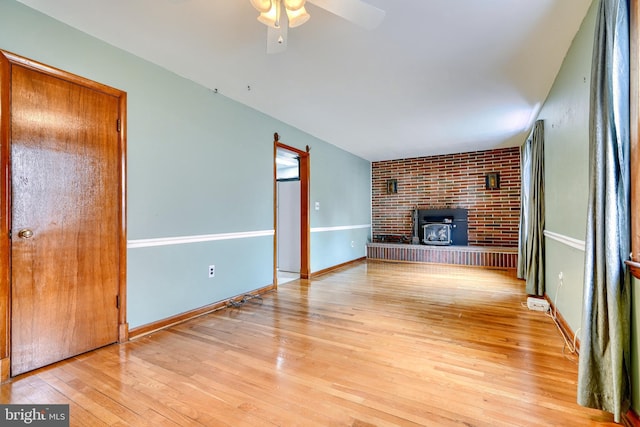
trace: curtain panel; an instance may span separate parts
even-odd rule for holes
[[[530,295],[543,296],[545,291],[544,233],[545,221],[544,192],[544,123],[541,119],[535,122],[530,136],[521,149],[521,205],[517,276],[526,280],[526,292]]]
[[[629,11],[627,0],[601,0],[597,18],[592,61],[590,115],[590,176],[585,249],[585,263],[581,347],[579,358],[578,403],[584,406],[605,410],[614,414],[617,423],[629,406],[630,396],[630,274],[624,262],[630,254],[629,203]]]

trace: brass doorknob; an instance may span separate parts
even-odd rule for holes
[[[21,238],[28,239],[32,237],[33,235],[33,231],[29,229],[23,229],[18,232],[18,236]]]

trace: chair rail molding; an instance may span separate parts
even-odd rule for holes
[[[320,232],[337,231],[357,229],[370,228],[372,224],[361,224],[359,225],[342,226],[322,227],[313,227],[309,230],[313,233]]]
[[[564,244],[584,252],[585,250],[585,241],[566,236],[559,233],[556,233],[545,229],[543,233],[545,237],[546,237]]]
[[[272,236],[274,235],[274,230],[262,230],[260,231],[238,232],[201,235],[185,236],[146,239],[128,240],[127,245],[128,249],[136,248],[171,245],[195,243],[220,240],[224,240],[259,237]]]

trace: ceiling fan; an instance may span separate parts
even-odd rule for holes
[[[259,12],[258,21],[266,25],[268,29],[267,36],[267,53],[279,53],[286,49],[288,29],[299,26],[308,21],[310,17],[305,8],[306,0],[249,0],[253,7]],[[307,0],[311,3],[351,22],[366,29],[374,29],[381,23],[385,15],[384,11],[361,0]]]

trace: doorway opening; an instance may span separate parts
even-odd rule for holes
[[[274,136],[274,273],[273,281],[276,286],[299,278],[308,279],[309,273],[309,151],[302,151],[279,142],[277,132]]]
[[[276,147],[276,195],[277,229],[277,273],[278,283],[281,284],[300,278],[300,272],[300,173],[300,159],[296,153],[281,147]]]

